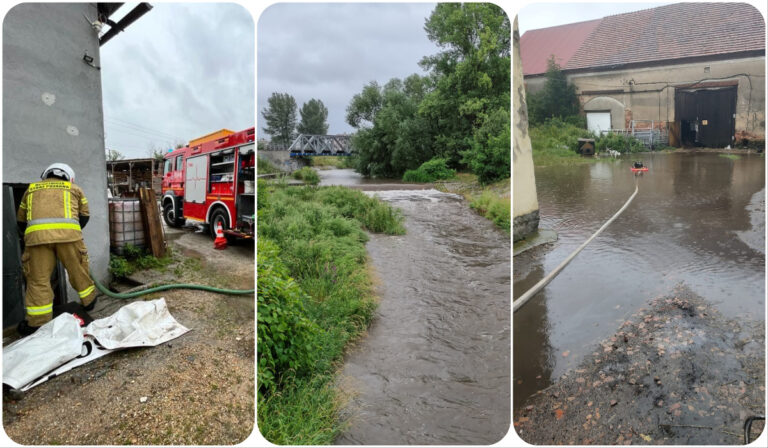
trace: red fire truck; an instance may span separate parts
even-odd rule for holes
[[[189,145],[166,153],[162,189],[162,204],[164,220],[169,226],[180,227],[188,220],[207,225],[213,238],[220,222],[226,237],[254,238],[255,191],[255,158],[254,127],[238,132],[234,132],[224,129],[190,141]]]

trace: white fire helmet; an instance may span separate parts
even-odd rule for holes
[[[45,170],[41,175],[41,179],[46,179],[50,174],[54,174],[55,176],[62,177],[66,178],[68,181],[73,182],[75,177],[74,171],[68,164],[62,163],[53,163],[45,169]]]

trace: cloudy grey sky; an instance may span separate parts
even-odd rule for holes
[[[660,6],[675,2],[657,3],[614,2],[610,3],[579,3],[549,2],[545,3],[533,2],[518,8],[518,24],[520,35],[529,30],[585,21],[601,18],[606,16],[641,10]]]
[[[168,148],[176,142],[184,142],[222,128],[238,131],[254,125],[255,103],[254,20],[248,10],[234,3],[164,3],[152,2],[154,8],[128,28],[101,47],[102,86],[106,148],[118,150],[129,158],[147,157],[150,146]],[[116,21],[130,11],[136,3],[126,3],[111,17]]]
[[[257,87],[258,97],[257,134],[262,137],[265,124],[261,112],[266,106],[268,97],[274,92],[289,93],[295,98],[298,107],[313,98],[322,100],[329,111],[329,134],[349,133],[354,130],[345,122],[345,110],[353,95],[360,92],[365,84],[375,80],[382,84],[394,77],[403,78],[414,73],[424,74],[417,62],[424,56],[437,53],[440,49],[429,41],[423,28],[426,19],[434,8],[435,3],[351,4],[316,4],[275,4],[266,9],[259,18],[257,29],[257,52],[258,64]]]

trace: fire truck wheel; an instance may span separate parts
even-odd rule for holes
[[[173,203],[169,201],[164,205],[163,210],[163,216],[166,224],[172,227],[181,227],[184,223],[184,219],[177,216],[177,212],[174,208]]]
[[[229,229],[229,226],[227,214],[223,209],[219,208],[214,210],[211,216],[210,223],[210,233],[212,238],[216,239],[216,229],[219,222],[221,223],[223,230]]]

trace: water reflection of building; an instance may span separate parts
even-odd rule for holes
[[[547,300],[544,290],[514,314],[513,330],[514,334],[513,360],[514,359],[513,386],[514,407],[517,408],[532,394],[550,385],[554,365],[549,337],[550,326],[548,321]],[[541,279],[545,274],[543,266],[539,264],[527,273],[522,274],[514,284],[514,297],[519,296]],[[514,278],[518,278],[517,271]]]

